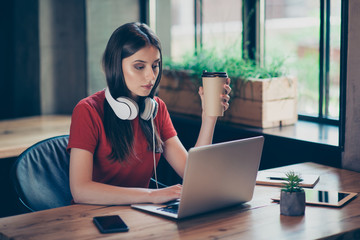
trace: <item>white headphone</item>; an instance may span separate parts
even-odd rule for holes
[[[105,90],[105,96],[107,101],[113,110],[117,117],[123,120],[132,120],[136,118],[139,112],[139,108],[137,103],[133,100],[127,97],[120,97],[115,100],[111,95],[108,86]],[[140,115],[141,118],[147,121],[148,120],[155,118],[156,115],[158,110],[158,104],[153,98],[147,97],[144,102],[145,106],[143,111]]]
[[[108,86],[105,90],[105,96],[107,101],[113,110],[117,117],[123,120],[132,120],[136,118],[138,114],[139,110],[138,104],[133,100],[129,98],[125,97],[120,97],[115,100],[111,95]],[[144,102],[145,105],[144,110],[139,116],[146,121],[151,119],[151,123],[153,131],[152,135],[153,139],[153,149],[154,171],[157,190],[158,189],[158,185],[156,168],[155,149],[155,141],[154,124],[153,120],[157,114],[158,108],[158,104],[153,98],[147,97]]]

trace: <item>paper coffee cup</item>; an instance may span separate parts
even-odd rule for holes
[[[221,103],[221,95],[224,94],[224,84],[225,84],[228,77],[226,73],[227,72],[209,72],[203,71],[202,78],[203,87],[204,93],[204,110],[206,115],[209,116],[223,116],[224,112],[224,108],[222,104]]]

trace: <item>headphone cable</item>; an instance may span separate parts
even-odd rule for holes
[[[154,172],[155,178],[156,188],[159,189],[158,184],[157,176],[156,165],[155,150],[155,136],[154,121],[153,116],[151,116],[152,133],[153,139],[153,154],[154,168]]]

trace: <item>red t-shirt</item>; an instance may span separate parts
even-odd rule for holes
[[[131,154],[128,160],[121,163],[107,158],[111,152],[111,146],[106,137],[105,131],[103,123],[105,92],[100,91],[80,101],[74,109],[71,122],[69,142],[67,148],[69,152],[71,148],[83,149],[93,153],[93,180],[99,182],[117,186],[128,187],[148,187],[150,179],[153,175],[154,167],[153,152],[148,150],[148,144],[139,124],[139,116],[130,122],[133,126],[134,136],[133,148],[134,154]],[[172,123],[165,104],[160,98],[154,97],[158,104],[158,112],[154,120],[156,127],[163,142],[170,138],[177,135]],[[156,163],[160,158],[160,153],[156,153]]]

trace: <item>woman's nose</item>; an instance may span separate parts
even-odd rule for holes
[[[156,75],[152,67],[150,68],[148,68],[146,72],[146,80],[155,80],[156,76]]]

